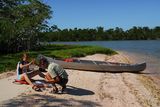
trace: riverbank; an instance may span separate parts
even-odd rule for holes
[[[67,58],[78,57],[82,57],[84,56],[93,54],[98,53],[104,54],[111,55],[117,54],[117,52],[111,49],[97,46],[90,46],[84,45],[86,46],[76,45],[68,45],[56,44],[53,44],[49,45],[44,45],[39,48],[40,49],[28,51],[26,52],[29,54],[30,58],[29,60],[33,60],[32,59],[37,57],[39,54],[43,54],[43,55],[55,58]],[[15,69],[17,62],[20,61],[22,56],[23,52],[19,52],[21,53],[8,54],[4,55],[0,55],[0,73],[8,71]]]
[[[147,87],[141,79],[143,76],[143,74],[123,73],[107,73],[88,72],[77,70],[66,70],[69,75],[69,82],[67,87],[66,94],[60,95],[55,94],[51,94],[46,90],[42,92],[36,92],[31,89],[31,87],[24,85],[20,85],[12,84],[12,82],[15,77],[16,76],[12,76],[0,80],[0,85],[2,86],[0,94],[0,105],[5,106],[86,106],[95,107],[93,106],[114,107],[156,107],[160,106],[160,101],[158,92],[155,96],[151,90],[156,90],[154,86],[153,89]],[[102,61],[124,62],[131,63],[131,59],[127,56],[123,54],[120,51],[120,54],[110,56],[102,54],[100,54],[90,55],[85,57],[81,57],[81,59],[97,60]],[[150,82],[149,84],[153,86],[155,84]],[[148,78],[143,78],[145,82]],[[9,91],[5,91],[9,89],[13,89]]]

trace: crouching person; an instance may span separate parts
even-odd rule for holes
[[[68,75],[64,69],[59,65],[53,62],[49,64],[50,63],[46,60],[48,59],[43,58],[41,59],[40,60],[40,67],[45,69],[47,73],[45,75],[45,81],[52,84],[53,86],[53,92],[55,93],[59,92],[58,91],[63,93],[63,92],[66,87],[66,85],[68,81]],[[59,91],[58,89],[55,84],[55,83],[60,85],[61,87],[61,88]]]

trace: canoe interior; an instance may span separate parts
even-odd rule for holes
[[[113,65],[130,65],[132,64],[122,63],[113,62],[101,61],[87,60],[74,59],[70,62],[82,64],[91,64],[104,65],[110,65],[108,64]],[[69,62],[67,62],[63,60],[65,59],[53,59],[56,60],[63,61],[67,63],[71,63]]]

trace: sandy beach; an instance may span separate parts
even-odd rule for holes
[[[145,70],[141,74],[127,73],[107,73],[109,72],[102,73],[85,71],[75,70],[66,70],[69,75],[69,81],[67,87],[66,94],[51,94],[48,90],[44,90],[41,92],[36,92],[32,90],[30,86],[26,85],[19,85],[12,83],[16,77],[14,72],[11,72],[0,74],[0,106],[9,106],[13,107],[22,106],[34,106],[38,107],[49,106],[59,106],[66,107],[64,106],[83,107],[160,107],[160,87],[158,87],[152,79],[145,75]],[[121,62],[130,63],[134,63],[130,57],[119,52],[118,55],[109,56],[101,54],[97,54],[84,57],[79,59],[86,59],[104,61]]]

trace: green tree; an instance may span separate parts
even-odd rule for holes
[[[50,31],[46,33],[46,32],[42,34],[45,38],[45,40],[54,41],[85,41],[102,40],[143,40],[152,39],[156,39],[160,38],[160,27],[158,27],[158,26],[152,29],[151,29],[148,27],[137,27],[135,26],[130,29],[125,31],[121,28],[118,27],[109,29],[105,31],[103,27],[98,27],[94,29],[92,28],[93,29],[86,28],[88,29],[80,29],[76,28],[72,29],[64,29],[62,30],[58,29],[57,31],[58,26],[54,27],[54,30],[50,30]],[[53,27],[52,27],[49,29],[53,29]]]
[[[160,26],[156,26],[152,31],[153,35],[152,35],[151,39],[156,39],[154,38],[159,39],[160,39]]]
[[[0,11],[0,27],[1,31],[0,36],[0,50],[1,54],[3,52],[15,52],[19,50],[29,50],[35,48],[37,44],[38,40],[38,33],[43,29],[46,24],[46,19],[50,18],[51,11],[49,6],[44,4],[42,1],[38,0],[1,0],[0,5],[1,3],[2,7]],[[3,48],[5,45],[5,49]]]
[[[100,26],[101,27],[97,27],[97,31],[96,38],[94,39],[99,40],[103,40],[104,32],[104,28]]]

